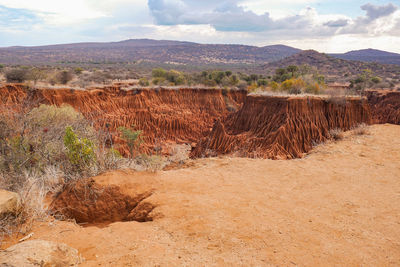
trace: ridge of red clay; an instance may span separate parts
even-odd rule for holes
[[[369,104],[366,98],[347,97],[336,100],[317,96],[281,96],[247,95],[247,91],[193,88],[170,89],[162,88],[124,90],[117,86],[111,86],[100,89],[86,90],[60,89],[29,89],[19,84],[0,86],[0,100],[3,105],[21,105],[25,102],[31,102],[57,105],[68,104],[78,110],[98,128],[110,131],[117,148],[125,155],[129,154],[124,141],[120,139],[117,129],[121,126],[129,127],[135,125],[136,129],[143,130],[144,140],[142,152],[150,153],[159,147],[163,148],[163,153],[168,154],[168,143],[187,143],[193,145],[192,157],[199,157],[223,154],[233,154],[245,157],[257,157],[277,159],[291,159],[301,157],[312,149],[313,145],[325,141],[329,136],[329,130],[337,128],[347,131],[361,123],[388,122],[399,123],[399,94],[389,93],[381,96],[379,92],[368,95]],[[370,105],[373,111],[371,117]]]
[[[365,98],[346,98],[340,102],[320,97],[290,97],[260,96],[256,95],[247,97],[242,109],[222,120],[216,122],[210,135],[202,139],[191,155],[195,157],[210,156],[221,154],[233,154],[244,157],[258,157],[276,159],[290,159],[302,157],[304,153],[309,152],[315,144],[323,142],[329,137],[329,131],[336,128],[344,130],[348,130],[362,123],[370,124],[371,120],[369,108]]]
[[[371,108],[372,117],[374,123],[381,123],[379,124],[390,123],[400,125],[400,91],[393,91],[383,90],[379,91],[375,90],[370,90],[366,91],[367,98]]]

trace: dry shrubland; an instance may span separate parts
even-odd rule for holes
[[[48,193],[55,194],[67,184],[83,178],[94,176],[108,170],[127,168],[156,171],[164,167],[166,162],[162,156],[156,156],[138,155],[132,160],[125,159],[113,148],[109,133],[101,130],[95,130],[90,122],[70,106],[64,105],[60,107],[45,105],[34,107],[5,108],[0,111],[0,188],[18,193],[22,201],[22,208],[18,214],[2,218],[0,225],[0,234],[9,234],[16,231],[21,232],[20,224],[29,225],[32,220],[45,218],[48,214],[43,200]]]

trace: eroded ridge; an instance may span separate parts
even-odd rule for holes
[[[213,156],[223,154],[233,154],[244,157],[257,157],[275,159],[291,159],[301,157],[312,149],[313,145],[325,141],[329,136],[330,129],[337,129],[348,130],[362,123],[371,124],[370,110],[365,98],[347,98],[340,102],[320,97],[294,97],[250,95],[246,99],[242,109],[231,115],[225,120],[217,121],[209,135],[201,140],[192,154],[193,157]]]
[[[367,97],[370,104],[373,121],[375,123],[388,123],[400,125],[400,91],[385,91],[383,90],[379,91],[375,90],[371,90],[366,92]]]
[[[119,138],[118,127],[123,126],[143,130],[144,143],[142,147],[142,152],[149,153],[156,147],[169,142],[178,143],[195,143],[200,139],[207,135],[215,120],[223,118],[240,108],[248,92],[241,90],[227,90],[194,88],[168,89],[159,88],[155,89],[142,89],[122,90],[117,86],[108,87],[101,89],[88,90],[54,89],[30,90],[20,85],[8,85],[0,88],[0,100],[4,105],[15,104],[21,104],[27,100],[31,102],[58,105],[69,104],[94,123],[96,127],[110,132],[113,140],[122,154],[126,155],[129,153],[124,141]]]

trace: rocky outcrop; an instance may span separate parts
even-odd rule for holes
[[[224,154],[232,154],[244,157],[258,157],[274,159],[290,159],[302,157],[306,152],[310,151],[315,144],[325,141],[329,136],[330,129],[338,128],[343,130],[347,130],[361,123],[369,124],[371,120],[369,108],[366,99],[354,98],[348,98],[340,102],[318,97],[282,97],[272,96],[250,95],[246,99],[242,109],[231,115],[225,120],[217,121],[209,135],[201,140],[192,153],[192,157],[200,157]]]
[[[0,252],[0,266],[18,267],[22,266],[26,267],[43,266],[77,266],[82,262],[77,250],[64,244],[41,240],[34,240],[30,241],[27,241],[20,243]]]
[[[16,193],[0,189],[0,219],[6,215],[11,214],[11,215],[15,215],[20,210],[21,206],[21,201],[20,196]]]
[[[400,125],[400,91],[393,91],[379,90],[381,91],[373,90],[369,90],[371,91],[366,91],[366,95],[371,108],[372,118],[374,123],[390,123]]]

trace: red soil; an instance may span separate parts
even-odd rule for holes
[[[291,159],[301,157],[312,149],[313,145],[325,141],[329,136],[329,130],[336,128],[347,130],[361,123],[372,123],[368,102],[363,98],[347,98],[342,101],[333,101],[319,97],[247,96],[245,91],[206,89],[139,89],[128,91],[115,87],[82,91],[67,89],[24,90],[21,85],[8,85],[0,89],[0,101],[5,104],[20,104],[27,100],[31,102],[37,102],[57,105],[68,104],[83,113],[85,117],[93,121],[96,127],[104,130],[109,129],[118,148],[125,155],[129,154],[123,141],[118,137],[118,127],[135,125],[136,129],[143,130],[144,143],[142,152],[149,153],[159,147],[164,148],[163,153],[168,153],[167,143],[189,143],[195,147],[192,152],[193,158],[221,154],[233,154],[245,157],[257,157],[277,159]],[[385,111],[383,115],[393,117],[392,113]]]
[[[304,153],[310,151],[314,144],[324,142],[329,136],[329,130],[337,128],[344,130],[348,130],[361,123],[371,123],[369,108],[365,100],[357,98],[348,98],[342,103],[334,102],[318,97],[287,97],[265,96],[248,96],[242,109],[231,115],[223,122],[216,122],[210,135],[202,139],[192,155],[196,157],[206,156],[214,154],[227,154],[234,153],[239,156],[250,157],[258,157],[276,159],[290,159],[302,157]]]
[[[370,105],[374,123],[382,123],[380,124],[389,123],[396,124],[400,125],[400,91],[371,91],[366,92]]]
[[[147,198],[151,196],[152,192],[150,191],[135,194],[134,196],[122,193],[118,186],[105,186],[97,184],[92,178],[88,180],[81,180],[74,183],[68,184],[60,194],[56,196],[50,206],[50,209],[54,215],[64,218],[74,219],[78,223],[109,223],[119,221],[136,221],[143,222],[153,220],[149,214],[154,208],[153,204],[143,201]]]
[[[129,127],[135,125],[136,129],[143,130],[144,141],[143,152],[151,152],[155,147],[168,142],[181,143],[195,143],[209,132],[215,120],[226,117],[230,112],[235,111],[240,107],[246,96],[246,91],[231,90],[227,91],[211,89],[139,89],[130,91],[120,90],[117,86],[104,89],[83,91],[66,89],[26,90],[20,85],[8,85],[0,88],[0,103],[7,104],[21,104],[26,100],[55,105],[69,104],[79,111],[87,118],[93,121],[97,128],[106,129],[106,124],[113,135],[113,141],[123,145],[123,141],[118,138],[117,128],[121,126]],[[120,149],[124,154],[128,154],[127,148],[121,145]]]

